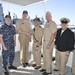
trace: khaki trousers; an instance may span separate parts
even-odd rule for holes
[[[56,63],[57,69],[58,69],[60,74],[63,75],[65,74],[66,65],[68,61],[68,57],[70,56],[66,56],[66,52],[61,52],[57,50],[56,51]]]
[[[75,49],[73,52],[73,58],[72,69],[72,74],[74,74],[75,75]]]
[[[38,49],[39,50],[35,50],[37,43],[38,42],[33,42],[33,56],[35,64],[38,64],[36,65],[41,66],[41,44]]]
[[[28,52],[29,42],[29,38],[26,36],[19,36],[20,46],[20,62],[23,63],[27,63],[28,61]]]
[[[53,72],[52,71],[52,60],[53,48],[54,45],[52,44],[50,48],[51,49],[48,49],[46,48],[48,44],[49,41],[44,41],[43,44],[43,58],[44,66],[44,70],[45,68],[47,73]]]

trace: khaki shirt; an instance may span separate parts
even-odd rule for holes
[[[40,26],[38,26],[34,28],[33,31],[33,41],[36,42],[38,41],[39,37],[42,37],[43,35],[43,28]]]
[[[16,28],[17,28],[26,33],[31,32],[32,29],[31,24],[29,21],[30,20],[25,20],[22,19],[18,20],[16,24]],[[24,34],[19,33],[19,37],[18,38],[20,42],[23,41],[28,40],[26,39],[30,40],[30,38]]]
[[[50,22],[45,24],[44,31],[44,39],[45,41],[49,41],[52,34],[56,32],[57,30],[56,23],[54,21],[50,21]]]
[[[27,33],[31,31],[32,27],[31,28],[31,24],[29,20],[25,20],[21,19],[17,21],[19,22],[16,23],[16,27],[20,29],[22,31]]]

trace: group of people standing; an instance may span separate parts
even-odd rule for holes
[[[22,19],[18,20],[16,24],[16,28],[12,25],[11,24],[11,17],[8,15],[5,16],[5,24],[1,27],[0,32],[0,41],[2,45],[2,50],[3,66],[4,72],[5,74],[9,74],[9,73],[8,69],[17,69],[17,67],[13,66],[13,62],[15,54],[16,38],[16,30],[17,30],[19,34],[18,39],[20,43],[20,62],[23,66],[24,67],[28,66],[29,65],[28,60],[28,53],[29,41],[30,43],[32,39],[31,38],[33,35],[33,46],[32,48],[34,61],[35,63],[31,65],[36,69],[37,69],[41,68],[41,50],[43,45],[43,65],[42,69],[40,71],[43,75],[47,75],[52,74],[52,59],[53,49],[55,46],[56,50],[56,58],[55,56],[56,62],[56,67],[58,67],[54,69],[54,71],[58,71],[59,73],[59,75],[65,75],[66,67],[66,65],[68,61],[69,56],[71,51],[73,51],[73,61],[72,74],[75,75],[75,58],[74,41],[75,41],[74,38],[74,32],[72,32],[68,27],[68,23],[71,21],[67,18],[61,18],[60,20],[61,24],[61,28],[57,30],[57,26],[55,22],[52,19],[52,15],[49,11],[47,12],[46,13],[45,17],[47,22],[46,23],[43,29],[41,25],[40,24],[40,19],[38,18],[36,18],[32,21],[34,21],[34,28],[32,29],[30,21],[27,19],[28,13],[25,9],[25,11],[23,11],[22,15]]]

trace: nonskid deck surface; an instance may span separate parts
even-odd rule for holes
[[[19,61],[19,54],[20,56],[19,52],[17,52],[15,57],[14,64],[15,65],[19,68],[16,70],[10,70],[10,75],[42,75],[42,73],[38,70],[36,70],[31,66],[24,68],[22,66]],[[2,59],[0,55],[0,75],[4,75],[2,69],[2,64],[1,66]],[[68,67],[67,66],[66,75],[73,75],[71,73],[71,69],[72,68]],[[55,72],[53,70],[51,75],[59,75],[58,72]],[[31,54],[32,53],[29,53],[29,59],[32,59],[30,58]]]

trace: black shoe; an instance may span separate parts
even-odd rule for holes
[[[55,61],[55,57],[54,58],[53,56],[52,61]]]
[[[41,69],[40,72],[42,72],[47,71],[45,69]]]
[[[10,64],[9,69],[15,69],[16,70],[18,68],[12,65],[11,66]]]
[[[26,64],[24,63],[21,65],[24,67],[26,67]]]
[[[9,75],[8,69],[5,67],[3,67],[3,72],[5,75]]]
[[[41,68],[41,66],[36,66],[35,68],[36,70]]]
[[[45,72],[43,72],[42,75],[47,75],[47,73]]]
[[[32,64],[33,68],[34,67],[38,66],[36,64]]]
[[[54,69],[54,71],[60,71],[58,69]]]
[[[53,73],[51,72],[49,73],[45,72],[41,74],[44,75],[48,75]]]
[[[59,75],[61,75],[60,73]]]
[[[24,63],[27,65],[25,66],[30,66],[30,64],[28,63]]]

